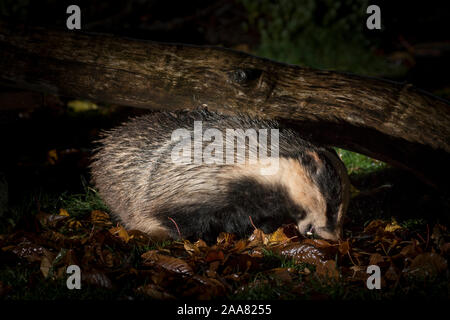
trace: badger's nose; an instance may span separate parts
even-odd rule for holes
[[[306,235],[310,236],[314,235],[314,226],[312,224],[308,224],[306,228]]]

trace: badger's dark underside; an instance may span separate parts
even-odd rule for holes
[[[228,191],[224,197],[213,197],[206,203],[190,205],[180,205],[176,208],[172,207],[168,210],[163,209],[156,214],[165,227],[170,230],[171,237],[176,238],[180,237],[175,222],[183,238],[202,239],[211,243],[215,242],[218,234],[222,232],[233,233],[241,237],[248,236],[253,231],[255,226],[267,233],[271,233],[283,224],[288,223],[294,223],[303,218],[306,213],[301,207],[291,200],[283,186],[279,184],[264,185],[252,178],[242,178],[228,184]]]

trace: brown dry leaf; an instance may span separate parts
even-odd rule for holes
[[[235,243],[234,247],[229,251],[231,252],[240,253],[246,249],[247,249],[247,245],[248,241],[245,239],[241,239],[236,242]]]
[[[380,228],[384,228],[387,224],[387,222],[382,220],[377,219],[370,222],[364,229],[364,233],[372,234],[377,232]]]
[[[218,235],[217,240],[217,244],[220,245],[227,247],[227,246],[231,246],[234,241],[235,237],[235,235],[230,233],[222,232]]]
[[[249,238],[248,240],[249,240],[248,246],[250,247],[262,245],[267,245],[269,238],[269,236],[264,233],[261,229],[255,229],[252,234]]]
[[[201,253],[199,248],[190,242],[191,241],[185,240],[184,243],[184,249],[191,255],[199,254]]]
[[[190,276],[194,274],[194,273],[190,265],[183,260],[178,258],[172,257],[166,255],[160,254],[155,250],[150,250],[141,255],[144,265],[158,266],[168,271],[179,274],[184,275]]]
[[[111,268],[114,266],[114,256],[110,250],[105,249],[103,250],[102,251],[102,255],[103,261],[106,267]]]
[[[30,241],[25,238],[16,246],[12,246],[7,248],[3,248],[3,250],[12,252],[20,258],[26,259],[30,262],[40,262],[43,256],[47,256],[48,258],[52,254],[45,248],[41,246],[34,244]]]
[[[383,262],[384,260],[383,256],[382,255],[378,253],[373,253],[375,254],[372,254],[369,261],[369,265],[377,265]]]
[[[292,282],[292,272],[288,269],[290,268],[273,268],[275,269],[268,270],[268,273],[275,278],[283,282],[287,282],[288,283]]]
[[[47,160],[51,165],[55,165],[57,163],[58,159],[58,154],[56,149],[52,149],[48,151],[47,156]]]
[[[201,240],[203,239],[198,239],[200,240],[197,240],[194,244],[196,247],[200,249],[201,248],[208,248],[208,246],[205,241]]]
[[[78,265],[78,263],[76,257],[75,251],[72,249],[66,250],[68,251],[62,251],[66,249],[62,249],[58,255],[63,255],[63,257],[61,261],[63,264],[67,266],[72,265]]]
[[[443,238],[446,233],[447,235],[447,229],[445,226],[438,224],[436,224],[433,228],[432,234],[431,237],[438,245],[440,241]]]
[[[422,250],[414,243],[409,245],[408,245],[403,248],[400,253],[402,255],[405,257],[412,258],[416,257]]]
[[[209,268],[206,272],[209,278],[210,277],[216,277],[217,275],[217,271],[219,267],[221,262],[219,261],[215,261],[210,263],[210,267]]]
[[[41,260],[40,270],[44,277],[45,278],[47,278],[49,274],[50,270],[52,267],[52,263],[48,258],[44,256]]]
[[[334,260],[328,260],[323,264],[318,264],[316,268],[316,273],[318,276],[330,279],[337,280],[339,277],[339,273],[336,267],[336,264]]]
[[[82,227],[82,223],[79,221],[75,220],[71,220],[70,222],[69,220],[69,227],[73,229],[78,229]]]
[[[211,278],[206,277],[198,275],[194,275],[193,277],[188,280],[188,284],[192,284],[194,286],[187,290],[183,291],[183,296],[188,297],[194,297],[199,300],[209,300],[218,296],[222,296],[226,293],[226,289],[224,285],[219,281],[217,279]]]
[[[60,208],[59,213],[60,216],[64,216],[68,217],[70,216],[67,210],[66,210],[62,208]]]
[[[340,253],[343,255],[347,255],[349,253],[350,249],[350,245],[348,241],[348,240],[340,243],[338,248]]]
[[[138,230],[128,230],[127,232],[130,238],[130,240],[134,240],[134,242],[135,242],[142,245],[147,245],[152,242],[152,241],[148,234]]]
[[[302,244],[308,244],[312,245],[317,248],[328,248],[332,246],[328,241],[321,239],[310,239],[308,238],[301,241]]]
[[[249,255],[256,258],[260,258],[264,257],[264,249],[261,247],[255,247],[248,251],[248,255]]]
[[[406,271],[409,275],[421,278],[425,278],[433,276],[438,274],[447,270],[447,263],[446,259],[435,253],[422,253],[417,256],[412,262],[409,268],[406,269]]]
[[[93,210],[92,212],[91,210],[90,218],[91,222],[95,224],[108,225],[112,224],[109,216],[107,213],[100,210]]]
[[[391,223],[386,225],[384,229],[385,232],[393,232],[397,230],[401,229],[403,228],[399,225],[395,219],[394,220],[393,218]]]
[[[223,261],[224,259],[224,255],[222,250],[210,250],[207,254],[205,260],[206,262],[219,261]]]
[[[137,288],[137,292],[144,294],[154,299],[159,300],[174,300],[175,298],[174,296],[166,292],[165,292],[163,288],[157,285],[153,284],[147,284],[147,285]]]
[[[279,228],[269,236],[269,238],[268,242],[271,243],[279,243],[288,242],[289,240],[289,239],[284,232],[284,231],[283,227],[281,227]]]
[[[112,283],[108,276],[103,272],[95,269],[90,270],[82,272],[82,281],[88,284],[94,285],[100,287],[106,288],[108,289],[112,289]]]
[[[445,256],[446,256],[450,255],[450,243],[444,243],[440,246],[441,254]]]
[[[355,265],[349,268],[353,272],[351,276],[352,279],[357,280],[366,280],[367,278],[367,271],[366,273],[367,267],[364,267]]]
[[[313,245],[301,243],[290,243],[275,250],[280,254],[284,256],[293,258],[297,263],[307,263],[312,264],[317,266],[325,264],[326,260],[327,260],[324,253]]]
[[[39,212],[36,216],[37,220],[38,219],[42,226],[46,226],[55,227],[60,222],[65,221],[69,218],[67,216],[59,215],[53,215],[42,212]]]
[[[260,263],[260,259],[254,257],[247,254],[239,254],[237,255],[231,255],[227,260],[226,266],[222,273],[224,274],[228,274],[232,273],[239,272],[243,273],[259,269]]]
[[[385,274],[385,278],[392,281],[397,281],[399,277],[399,275],[393,263],[391,263],[388,269]]]
[[[110,229],[109,228],[109,232],[113,235],[117,236],[121,239],[126,243],[130,240],[130,236],[129,236],[127,231],[121,226],[117,226],[119,227],[114,227]]]

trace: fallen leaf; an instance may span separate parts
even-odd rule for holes
[[[41,260],[40,270],[44,277],[45,278],[47,278],[49,274],[50,270],[52,267],[52,263],[48,258],[44,256]]]
[[[405,270],[409,275],[420,278],[426,278],[434,276],[438,274],[447,270],[447,263],[446,259],[435,253],[423,253],[415,257],[410,266],[410,267]]]
[[[289,283],[293,280],[291,271],[289,271],[289,268],[276,268],[268,270],[268,274],[273,277],[283,282]]]
[[[369,265],[377,265],[383,262],[384,260],[384,259],[382,255],[378,253],[375,253],[370,256]]]
[[[377,219],[370,222],[364,229],[364,233],[372,234],[377,232],[379,229],[384,228],[387,224],[387,222],[382,220]]]
[[[243,251],[247,248],[247,243],[249,242],[245,239],[241,239],[237,241],[234,246],[230,251],[231,252],[239,253]]]
[[[345,241],[340,243],[338,248],[340,253],[343,255],[347,255],[349,253],[350,249],[350,245],[348,241]]]
[[[210,250],[207,254],[205,260],[207,262],[218,261],[222,261],[224,260],[224,256],[223,251],[219,250]]]
[[[227,246],[231,246],[235,238],[235,235],[230,233],[222,232],[221,232],[217,238],[217,243],[218,245]]]
[[[144,265],[157,266],[174,273],[177,273],[183,275],[190,276],[194,274],[192,269],[189,264],[187,264],[184,260],[177,258],[157,253],[157,250],[151,250],[141,255]]]
[[[187,285],[193,285],[190,289],[182,291],[182,295],[185,297],[190,297],[195,298],[198,300],[208,300],[225,295],[226,289],[223,284],[216,279],[212,278],[208,278],[203,276],[195,275],[187,280]]]
[[[60,216],[68,216],[66,217],[70,216],[67,210],[66,210],[62,208],[60,208],[59,213]]]
[[[127,232],[122,226],[117,226],[119,227],[114,227],[110,229],[109,228],[109,232],[113,235],[117,236],[121,239],[127,244],[130,239],[130,238]]]
[[[198,240],[193,244],[197,247],[200,248],[208,248],[208,246],[205,241],[204,241],[200,239]]]
[[[267,244],[269,240],[269,236],[264,233],[261,229],[255,229],[252,234],[249,238],[248,240],[249,240],[248,246],[250,247],[257,246],[262,244],[265,245]]]
[[[385,232],[393,232],[397,230],[401,229],[403,228],[399,225],[395,219],[394,220],[393,218],[391,223],[386,225],[384,229]]]
[[[296,263],[308,263],[316,266],[325,264],[326,260],[326,255],[320,250],[314,246],[309,244],[299,243],[290,243],[280,248],[275,248],[274,251],[284,256],[289,257],[294,259]]]
[[[37,220],[38,219],[42,226],[56,227],[59,223],[67,220],[69,216],[48,214],[43,212],[39,212],[36,216]]]
[[[90,219],[92,223],[97,224],[106,225],[110,225],[111,223],[109,215],[107,213],[100,210],[93,210],[90,215]]]
[[[43,257],[51,257],[53,254],[48,250],[44,247],[39,245],[34,244],[27,239],[23,239],[17,246],[13,246],[8,249],[19,257],[25,259],[30,262],[40,262]]]
[[[308,244],[312,245],[317,248],[328,248],[332,246],[328,241],[321,239],[310,239],[308,238],[301,241],[302,244]]]
[[[322,264],[318,264],[316,268],[316,274],[321,277],[336,280],[339,278],[339,273],[336,267],[336,264],[334,260],[327,260],[326,262]]]
[[[56,149],[51,149],[53,150],[49,150],[47,154],[47,158],[48,162],[52,165],[55,165],[58,160],[58,154]]]
[[[191,255],[198,254],[200,253],[200,249],[198,247],[191,243],[187,240],[185,240],[184,243],[184,247],[187,252]]]
[[[399,275],[393,263],[391,263],[388,269],[385,274],[385,278],[392,281],[397,281],[399,277]]]
[[[137,292],[144,294],[154,299],[159,300],[174,300],[175,298],[174,296],[166,292],[165,292],[163,288],[157,285],[153,284],[148,284],[143,286],[142,286],[137,289]]]
[[[269,238],[268,242],[271,243],[281,243],[289,241],[289,238],[285,235],[283,227],[281,227],[279,228],[269,236]]]
[[[92,270],[84,271],[82,273],[82,282],[100,287],[106,288],[108,289],[112,289],[112,283],[108,276],[103,272],[95,269],[90,269]]]

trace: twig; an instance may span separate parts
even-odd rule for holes
[[[182,239],[181,233],[179,228],[176,222],[170,217],[167,218],[170,219],[174,224],[176,228],[180,239]]]
[[[257,230],[257,228],[254,224],[250,215],[249,218],[251,225],[255,228],[253,229]]]
[[[423,243],[427,243],[421,235],[417,232],[416,231],[417,236],[421,239]]]
[[[347,253],[349,257],[351,262],[354,266],[358,266],[359,268],[359,265],[355,264],[355,263],[352,258],[350,252],[350,251],[349,249]]]

